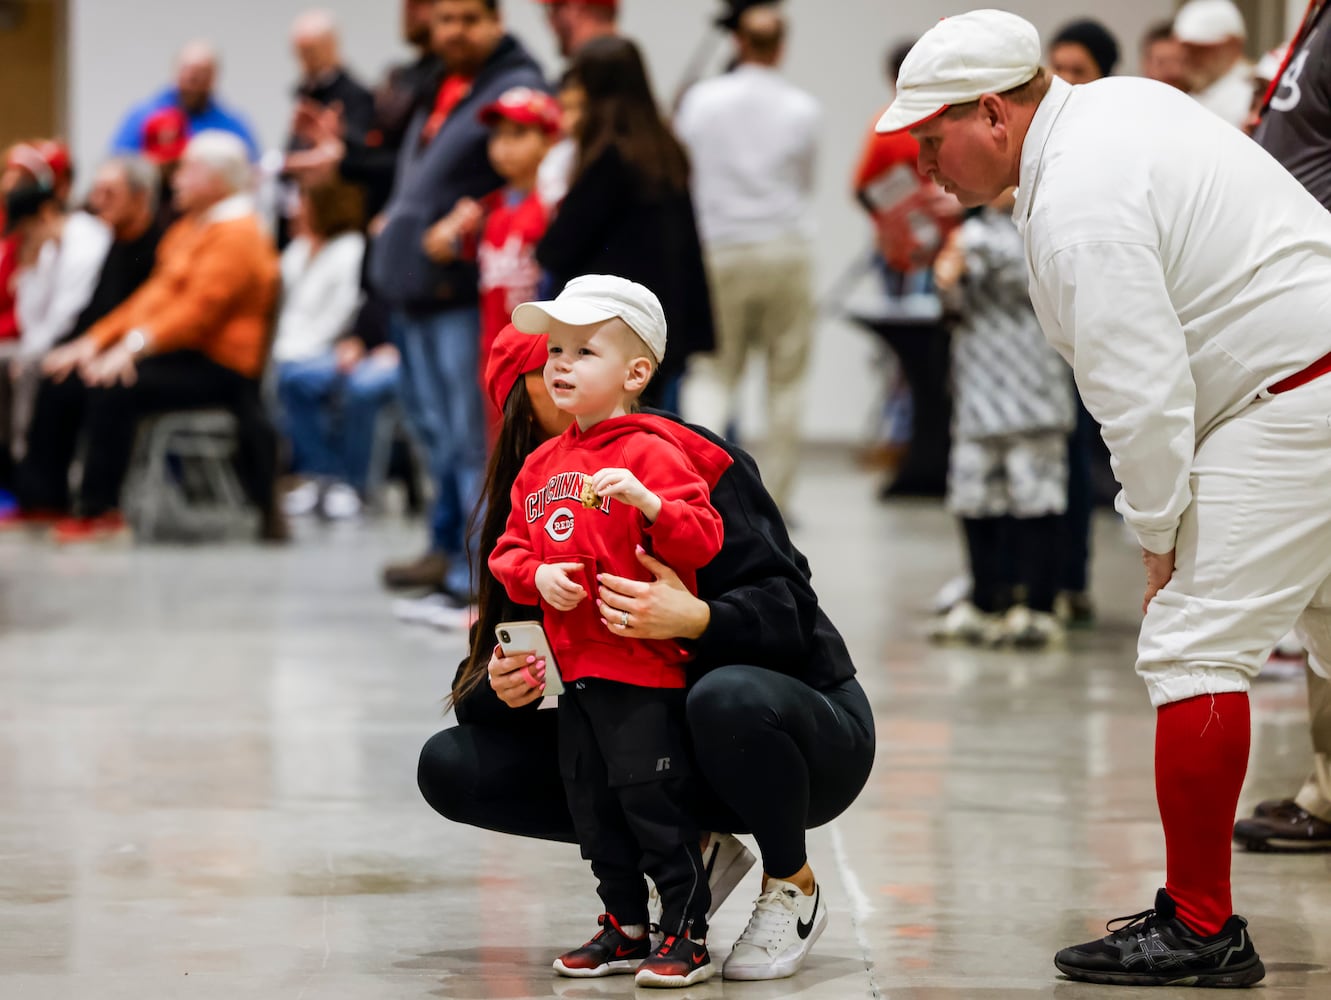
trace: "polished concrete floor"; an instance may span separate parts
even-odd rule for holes
[[[287,550],[94,547],[58,550],[27,534],[0,537],[0,1000],[103,998],[591,998],[631,996],[631,981],[560,982],[548,970],[553,955],[585,938],[598,911],[589,876],[574,850],[450,826],[422,804],[413,781],[418,746],[443,722],[440,702],[462,650],[461,638],[395,624],[375,576],[383,558],[413,553],[422,536],[415,525],[306,526]],[[811,466],[795,511],[823,601],[850,641],[879,721],[878,763],[862,798],[843,818],[810,834],[810,856],[832,906],[832,923],[799,977],[768,984],[712,984],[675,994],[694,998],[951,1000],[1168,996],[1061,982],[1049,959],[1059,945],[1094,936],[1105,919],[1146,908],[1161,880],[1162,844],[1151,787],[1152,713],[1130,666],[1140,590],[1137,557],[1110,516],[1099,525],[1096,589],[1104,623],[1062,652],[1035,656],[932,649],[921,639],[929,597],[961,565],[953,526],[934,503],[875,504],[873,480],[833,461]],[[1331,858],[1236,855],[1235,894],[1268,967],[1267,995],[1331,997]],[[1305,700],[1301,682],[1261,683],[1255,692],[1253,761],[1243,803],[1294,790],[1306,764]],[[712,939],[719,959],[745,923],[758,880],[755,872],[716,917]]]

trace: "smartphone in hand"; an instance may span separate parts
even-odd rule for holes
[[[495,632],[500,648],[506,656],[529,651],[535,652],[536,658],[545,660],[545,695],[556,696],[564,693],[564,686],[542,624],[537,621],[500,622],[496,627]]]

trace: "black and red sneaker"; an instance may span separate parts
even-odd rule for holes
[[[584,945],[561,956],[554,961],[553,967],[559,975],[576,978],[592,978],[623,974],[632,974],[651,953],[649,940],[646,934],[636,938],[626,935],[617,920],[611,914],[603,914],[598,921],[602,929]]]
[[[635,980],[636,986],[660,988],[676,988],[689,986],[710,979],[717,969],[711,961],[706,944],[686,937],[672,935],[665,938],[661,945],[638,966]]]

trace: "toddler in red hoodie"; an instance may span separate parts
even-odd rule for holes
[[[592,596],[600,573],[643,579],[634,549],[641,545],[673,568],[692,591],[698,571],[720,551],[723,529],[709,492],[732,461],[723,450],[671,420],[635,412],[637,401],[664,357],[667,327],[660,302],[650,290],[620,277],[593,275],[573,279],[555,301],[523,303],[513,312],[513,324],[523,332],[550,336],[544,380],[555,405],[576,418],[569,430],[533,451],[515,482],[507,528],[489,558],[490,569],[516,603],[541,606],[554,657],[567,687],[558,707],[561,770],[583,857],[591,862],[605,910],[597,936],[553,963],[562,976],[589,977],[635,972],[639,986],[687,986],[710,978],[714,971],[705,943],[710,897],[696,827],[688,810],[689,767],[682,720],[687,652],[678,642],[634,639],[630,619],[610,630],[602,621]],[[643,873],[653,878],[661,898],[663,944],[652,952],[647,932],[647,891]]]

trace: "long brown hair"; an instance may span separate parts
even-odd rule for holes
[[[471,634],[471,647],[466,661],[445,704],[450,707],[468,696],[486,677],[493,646],[491,639],[508,603],[506,592],[490,572],[485,561],[503,533],[511,510],[511,490],[526,459],[545,438],[537,422],[523,375],[516,381],[505,404],[501,429],[487,468],[480,504],[472,514],[468,528],[468,537],[475,537],[476,521],[481,518],[477,548],[471,554],[473,580],[477,580],[478,619]]]
[[[587,96],[578,136],[578,155],[573,177],[575,183],[587,167],[612,148],[638,173],[650,191],[686,190],[689,183],[689,160],[683,147],[661,115],[652,94],[643,55],[633,41],[617,36],[605,36],[589,41],[578,50],[566,80],[581,87]]]

